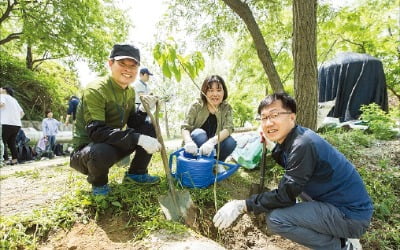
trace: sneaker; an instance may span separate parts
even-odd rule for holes
[[[360,239],[350,238],[346,240],[345,247],[341,249],[350,250],[362,250],[362,246],[359,240]]]
[[[125,175],[124,180],[126,180],[134,182],[140,184],[155,184],[160,182],[160,178],[157,176],[152,176],[148,174],[128,174],[126,171]]]
[[[221,164],[218,164],[216,167],[216,169],[217,173],[221,173],[226,171],[225,167]]]
[[[93,195],[106,195],[111,191],[110,187],[106,184],[107,185],[99,186],[93,186],[92,184],[92,191]]]

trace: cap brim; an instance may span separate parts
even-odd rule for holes
[[[139,64],[141,63],[136,59],[136,58],[128,56],[116,56],[111,59],[113,59],[119,61],[117,60],[127,59],[131,59],[135,61]]]

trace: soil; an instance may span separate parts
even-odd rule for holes
[[[284,249],[308,249],[277,235],[271,235],[265,228],[265,224],[261,223],[262,219],[257,219],[252,215],[245,214],[229,229],[217,232],[210,221],[205,221],[200,225],[193,226],[194,231],[190,230],[183,235],[175,235],[161,231],[153,233],[141,241],[132,241],[132,233],[125,226],[126,222],[122,216],[107,216],[97,221],[90,221],[86,224],[76,223],[69,231],[61,230],[50,233],[47,241],[42,244],[38,249],[99,249],[209,249],[269,249],[273,250]],[[67,166],[69,158],[65,157],[58,157],[52,160],[33,162],[0,168],[0,209],[2,216],[8,216],[32,213],[34,209],[44,206],[48,206],[68,192],[67,185],[70,179],[80,175]],[[391,165],[400,168],[400,140],[378,142],[361,152],[366,157],[358,160],[360,164],[368,164],[372,169],[378,165],[379,159],[389,159]],[[218,239],[218,243],[195,232],[206,231],[216,239]],[[246,194],[238,192],[236,198],[243,198]],[[240,190],[239,182],[236,190]]]

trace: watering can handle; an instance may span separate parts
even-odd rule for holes
[[[227,178],[235,172],[240,166],[239,164],[235,164],[227,163],[220,161],[216,161],[217,164],[219,164],[223,165],[228,166],[228,169],[225,171],[217,174],[216,177],[216,181],[218,182]]]
[[[170,171],[172,176],[175,177],[175,175],[176,174],[172,173],[172,164],[174,155],[176,157],[178,157],[180,152],[184,150],[184,148],[182,148],[170,154],[169,161],[169,165]]]

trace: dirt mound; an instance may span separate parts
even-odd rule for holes
[[[92,222],[86,225],[82,224],[75,224],[72,229],[68,231],[60,231],[54,234],[49,241],[42,245],[39,249],[44,250],[56,249],[81,250],[94,249],[99,250],[122,249],[136,249],[163,249],[167,250],[186,249],[194,249],[221,250],[225,248],[213,241],[195,233],[192,231],[179,235],[173,235],[165,231],[159,231],[153,233],[143,240],[134,242],[126,241],[111,240],[115,235],[101,227],[99,224],[92,221]]]

